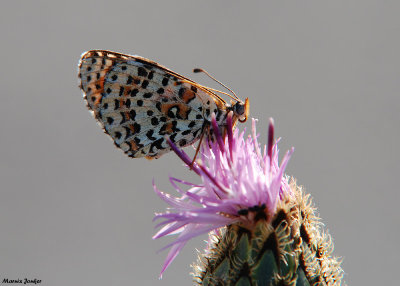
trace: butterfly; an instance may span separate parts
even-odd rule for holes
[[[166,139],[167,136],[176,145],[180,147],[191,145],[205,135],[211,137],[211,115],[215,114],[219,130],[222,134],[226,134],[228,112],[233,111],[233,127],[238,121],[245,122],[249,113],[249,103],[248,98],[243,102],[235,95],[230,105],[216,93],[228,94],[199,84],[162,66],[155,62],[142,57],[129,55],[103,50],[92,50],[82,54],[79,65],[79,72],[80,86],[89,109],[108,135],[112,138],[116,146],[121,149],[129,156],[134,158],[143,157],[150,159],[157,158],[172,150]]]

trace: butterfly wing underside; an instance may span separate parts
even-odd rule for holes
[[[199,139],[204,130],[205,122],[210,122],[210,115],[213,111],[220,119],[226,117],[225,106],[210,93],[194,82],[156,63],[141,57],[125,55],[108,51],[90,51],[83,54],[79,66],[80,87],[83,91],[87,105],[105,131],[113,140],[116,146],[121,149],[130,157],[158,158],[171,149],[165,138],[167,136],[178,146],[182,147],[192,144]]]

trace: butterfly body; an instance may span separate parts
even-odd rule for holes
[[[158,158],[171,150],[165,138],[169,137],[177,146],[184,147],[192,144],[200,138],[203,132],[209,132],[212,113],[215,113],[219,128],[223,133],[226,126],[226,119],[229,111],[233,111],[235,121],[245,115],[247,117],[247,108],[241,115],[237,112],[246,106],[242,102],[230,105],[220,100],[218,96],[207,88],[164,67],[154,62],[138,56],[131,56],[103,50],[96,50],[83,53],[79,66],[80,86],[84,93],[84,97],[89,108],[105,131],[114,141],[115,145],[121,149],[130,157]]]

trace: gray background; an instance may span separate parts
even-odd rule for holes
[[[259,120],[258,128],[265,142],[268,117],[275,118],[277,136],[281,136],[281,154],[293,145],[296,149],[287,169],[312,194],[323,219],[334,239],[336,255],[344,258],[343,266],[348,285],[394,285],[398,282],[399,242],[399,143],[400,6],[398,1],[359,1],[58,1],[2,1],[0,5],[0,145],[0,278],[42,278],[42,285],[191,285],[190,265],[196,258],[195,248],[202,249],[206,235],[188,244],[159,282],[158,274],[167,252],[155,253],[170,240],[151,241],[154,232],[153,212],[165,210],[165,206],[152,190],[151,182],[154,177],[160,189],[174,193],[168,182],[168,174],[197,181],[172,153],[156,161],[126,158],[102,132],[86,109],[77,80],[77,63],[82,52],[92,49],[106,49],[148,57],[203,84],[221,88],[201,75],[191,75],[192,67],[203,67],[236,91],[241,98],[250,97],[251,115]]]

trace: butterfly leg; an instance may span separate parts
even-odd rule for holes
[[[199,152],[201,147],[202,142],[204,138],[204,134],[206,133],[208,134],[210,130],[210,123],[206,121],[203,123],[202,130],[202,131],[198,146],[197,146],[195,154],[193,159],[190,165],[189,166],[190,170],[191,170]]]

